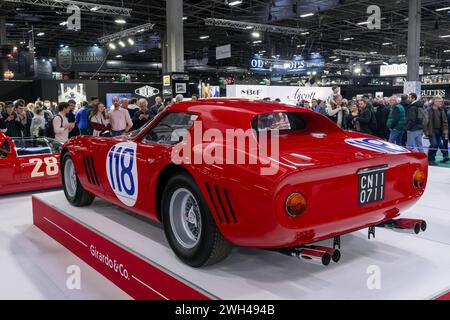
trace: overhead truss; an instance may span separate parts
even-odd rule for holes
[[[351,57],[364,58],[376,60],[387,60],[392,61],[407,62],[407,58],[405,57],[401,57],[389,55],[377,54],[367,52],[347,50],[337,49],[336,49],[332,51],[336,55],[346,56]],[[433,63],[438,64],[442,62],[442,60],[440,59],[434,59],[427,57],[421,57],[419,62],[426,63]]]
[[[79,7],[81,11],[88,11],[92,13],[108,15],[121,16],[131,16],[132,9],[93,3],[79,1],[65,0],[3,0],[3,1],[11,3],[31,5],[46,7],[59,8],[67,8],[68,6],[75,5]]]
[[[241,30],[267,32],[288,35],[300,35],[307,30],[306,29],[300,28],[296,28],[280,26],[247,22],[222,19],[212,18],[206,18],[205,21],[205,25],[210,26],[222,27],[227,28]]]
[[[148,23],[141,25],[121,31],[113,34],[101,37],[98,39],[100,43],[104,44],[105,43],[111,42],[124,38],[133,36],[152,30],[154,26],[155,25],[151,23]]]

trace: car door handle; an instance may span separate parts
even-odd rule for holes
[[[155,159],[150,158],[148,159],[147,160],[148,165],[149,164],[153,164],[155,161]]]

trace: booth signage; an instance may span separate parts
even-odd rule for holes
[[[140,96],[142,96],[146,98],[150,98],[151,97],[159,94],[160,92],[160,90],[158,89],[147,85],[147,86],[142,87],[135,90],[135,93]]]
[[[97,71],[102,65],[102,64],[106,58],[106,51],[102,48],[95,46],[90,47],[80,47],[62,48],[58,50],[57,59],[57,66],[59,70],[66,71]]]
[[[231,44],[227,44],[229,45],[219,46],[221,47],[216,47],[216,60],[231,58]]]
[[[325,65],[325,61],[323,57],[319,54],[312,54],[306,59],[301,56],[297,56],[291,60],[287,60],[271,59],[263,58],[259,55],[255,55],[253,59],[250,60],[250,70],[257,73],[275,73],[279,75],[295,74],[298,75],[306,74],[309,71],[320,71]]]
[[[288,86],[274,86],[252,85],[229,85],[227,88],[227,97],[258,99],[270,98],[274,100],[278,98],[284,103],[295,104],[300,100],[310,100],[315,99],[326,100],[333,95],[333,91],[331,87],[310,87]]]
[[[407,64],[392,64],[390,65],[381,65],[380,68],[380,76],[406,76],[408,68]],[[423,75],[423,67],[419,67],[419,73]]]

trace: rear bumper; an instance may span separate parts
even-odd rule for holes
[[[372,226],[397,218],[401,212],[415,204],[423,194],[425,187],[421,189],[415,189],[413,185],[413,174],[418,169],[422,169],[428,176],[428,165],[425,155],[413,154],[402,156],[397,156],[390,159],[374,159],[370,161],[364,161],[359,165],[355,163],[336,165],[328,168],[318,167],[288,175],[278,184],[278,188],[274,190],[272,199],[263,198],[249,200],[250,195],[240,194],[241,200],[237,201],[241,218],[238,225],[222,226],[221,231],[228,240],[237,245],[253,247],[274,248],[292,247],[304,244],[312,243]],[[363,206],[358,205],[358,170],[379,166],[388,164],[385,200]],[[285,211],[285,203],[288,196],[294,192],[300,192],[307,198],[307,208],[304,214],[295,218],[288,216]],[[251,212],[248,209],[248,203],[253,203]]]

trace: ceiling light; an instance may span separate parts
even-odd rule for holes
[[[249,25],[244,28],[248,30],[249,30],[254,28],[255,27]]]
[[[348,37],[343,39],[345,41],[349,41],[355,39],[352,37]]]
[[[64,21],[59,24],[60,26],[64,26],[68,24],[68,22],[66,21]]]
[[[128,38],[128,43],[133,46],[135,43],[133,39],[132,38]]]
[[[314,15],[314,13],[308,13],[306,14],[300,15],[301,18],[304,18],[309,17]]]
[[[90,8],[90,11],[94,12],[100,9],[98,6],[93,6],[95,7]]]
[[[122,58],[122,55],[117,55],[114,57],[118,58]]]
[[[358,25],[366,25],[370,23],[367,21],[363,21],[365,22],[360,22],[356,24]]]
[[[440,12],[438,11],[441,11],[450,10],[450,7],[442,7],[444,8],[439,8],[434,11]]]
[[[373,62],[370,61],[368,61],[364,63],[366,64],[364,65],[369,65]]]
[[[335,59],[337,57],[335,56],[330,56],[329,59]]]
[[[300,44],[302,45],[297,45],[297,48],[305,47],[307,45],[304,44]]]
[[[208,39],[211,37],[208,35],[203,35],[205,36],[200,36],[201,41],[202,40]]]
[[[120,24],[126,24],[126,20],[122,19],[123,18],[119,18],[115,20],[115,23]]]
[[[354,69],[354,73],[361,73],[361,68],[358,67]]]
[[[236,1],[232,1],[227,4],[230,6],[235,6],[241,4],[242,4],[242,0],[234,0]]]
[[[36,35],[38,36],[43,36],[46,34],[43,32],[41,32]]]
[[[381,44],[384,46],[392,45],[392,42],[386,42]]]
[[[185,16],[181,19],[184,21],[188,19],[189,18]]]
[[[449,53],[450,51],[450,49],[447,49],[442,52],[446,53]]]
[[[113,43],[109,43],[109,47],[110,49],[115,50],[116,49],[116,45]]]
[[[125,47],[126,46],[124,42],[121,40],[117,43],[122,47]]]
[[[64,46],[64,44],[60,44],[60,48],[63,48]]]
[[[257,40],[252,42],[255,44],[263,43],[262,42],[262,40]]]
[[[377,54],[377,52],[376,51],[372,51],[372,52],[369,53],[371,54]]]
[[[446,35],[440,35],[439,38],[449,38],[450,36],[450,34]]]
[[[53,62],[53,59],[49,59],[49,62]]]
[[[141,53],[145,53],[147,51],[145,50],[140,50],[137,52]]]
[[[434,68],[436,66],[434,65],[430,65],[431,68]]]
[[[333,62],[337,62],[340,61],[340,58],[337,58],[333,60]]]
[[[259,32],[252,32],[252,34],[251,35],[255,38],[260,38],[260,36],[261,36]]]
[[[405,55],[403,54],[401,54],[396,57],[405,57]]]
[[[301,35],[307,35],[311,33],[308,32],[302,32]]]

